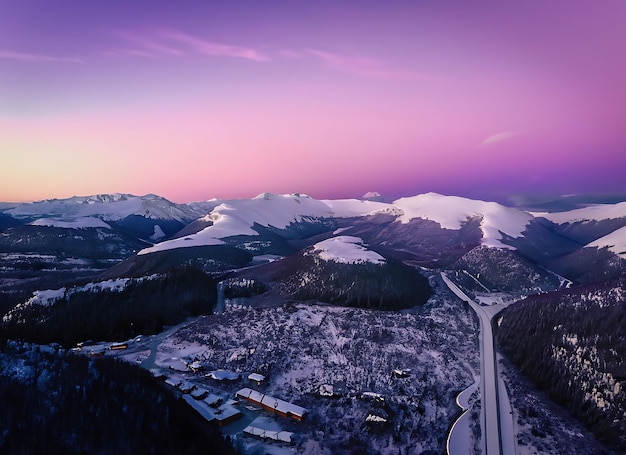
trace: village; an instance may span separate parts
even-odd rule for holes
[[[209,423],[218,425],[225,436],[243,436],[262,441],[267,452],[279,454],[292,453],[295,443],[299,440],[298,423],[305,421],[309,409],[263,392],[267,381],[264,375],[256,372],[242,373],[222,369],[206,371],[200,361],[194,358],[183,358],[173,357],[165,360],[163,367],[153,367],[148,370],[154,379],[161,382],[179,394],[183,400]],[[138,337],[118,343],[95,342],[79,343],[72,351],[95,357],[110,356],[148,366],[145,348],[156,341],[152,338],[163,339],[163,334],[150,337]],[[373,403],[382,412],[368,412],[363,424],[378,428],[387,424],[388,413],[384,411],[384,396],[376,392],[364,391],[357,398]],[[318,394],[320,399],[335,399],[349,393],[344,383],[337,382],[333,384],[320,384]],[[392,378],[400,379],[411,377],[411,368],[396,368],[389,372]]]
[[[156,335],[141,336],[116,342],[86,342],[73,349],[82,355],[111,357],[142,366],[157,381],[174,392],[208,422],[218,425],[222,434],[243,454],[265,453],[279,455],[294,453],[354,453],[366,449],[373,453],[382,452],[391,447],[411,447],[417,451],[436,450],[444,446],[447,429],[455,411],[454,393],[471,379],[464,364],[474,355],[471,337],[472,323],[463,310],[450,319],[449,310],[437,307],[416,313],[379,312],[314,304],[298,304],[262,309],[228,304],[223,313],[189,319]],[[412,439],[412,434],[425,435]],[[463,353],[463,360],[458,359],[459,352]]]

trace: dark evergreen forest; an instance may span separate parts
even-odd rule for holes
[[[497,316],[495,327],[498,342],[501,348],[537,386],[541,390],[547,391],[552,399],[565,407],[594,433],[598,439],[614,450],[626,452],[626,275],[618,279],[530,297],[511,306]]]
[[[428,280],[417,270],[398,261],[389,260],[384,264],[361,263],[349,264],[321,260],[311,255],[297,254],[271,265],[271,275],[269,287],[274,289],[282,295],[299,300],[314,300],[335,305],[383,310],[396,310],[424,304],[432,293]]]
[[[153,277],[142,279],[131,279],[121,291],[68,289],[63,297],[50,306],[30,305],[14,310],[16,313],[2,325],[0,336],[43,344],[57,342],[67,346],[86,340],[124,340],[139,334],[151,334],[160,332],[163,326],[179,323],[188,315],[210,314],[217,300],[217,279],[195,268],[184,267]]]
[[[42,352],[40,348],[13,342],[0,341],[0,453],[21,455],[42,454],[192,454],[200,453],[235,454],[234,449],[219,433],[217,428],[210,424],[163,385],[155,381],[148,372],[138,367],[110,358],[90,359],[84,356],[56,352]]]

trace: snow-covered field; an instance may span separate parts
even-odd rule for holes
[[[339,236],[325,240],[314,245],[312,250],[319,253],[319,257],[323,260],[350,264],[351,263],[361,263],[368,262],[376,264],[381,264],[387,261],[379,254],[367,249],[360,238],[351,236]]]

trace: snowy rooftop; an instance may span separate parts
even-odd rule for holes
[[[255,390],[248,388],[240,389],[236,394],[237,397],[244,398],[263,405],[264,406],[273,409],[277,412],[287,415],[292,415],[301,418],[307,413],[307,409],[271,396],[267,395]]]
[[[248,379],[254,381],[258,382],[262,382],[265,380],[265,376],[262,375],[257,373],[251,373],[248,377]]]
[[[282,442],[291,443],[291,438],[293,435],[293,433],[285,431],[280,431],[268,430],[252,426],[247,426],[244,430],[243,429],[244,433],[259,437],[265,439],[269,439]]]

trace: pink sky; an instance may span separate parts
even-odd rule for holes
[[[357,197],[369,190],[393,197],[429,191],[499,199],[516,194],[592,192],[626,192],[622,169],[626,169],[626,1],[564,1],[486,2],[473,7],[464,2],[318,2],[303,9],[287,1],[261,6],[254,2],[237,2],[238,8],[205,2],[109,4],[76,1],[24,2],[10,0],[0,6],[0,201],[20,201],[108,192],[155,193],[180,202],[218,197],[249,197],[261,192],[303,192],[319,198]]]

